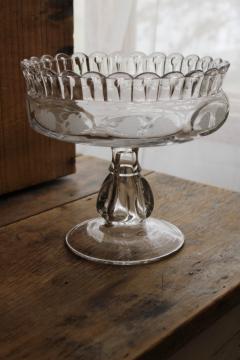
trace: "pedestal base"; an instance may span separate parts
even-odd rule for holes
[[[135,225],[106,225],[105,220],[99,217],[81,223],[70,230],[66,236],[66,244],[72,252],[79,256],[92,261],[117,265],[131,265],[144,264],[156,261],[177,252],[184,245],[184,237],[181,231],[175,226],[169,222],[152,218],[148,218],[139,224]]]

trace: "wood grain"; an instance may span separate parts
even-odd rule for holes
[[[96,215],[95,208],[96,195],[78,200],[4,227],[0,229],[1,252],[0,259],[0,279],[1,283],[0,306],[1,327],[0,332],[0,352],[3,359],[82,359],[86,360],[153,359],[166,359],[196,335],[208,327],[239,302],[240,256],[239,247],[240,227],[239,216],[240,194],[235,193],[163,175],[153,174],[148,176],[156,198],[154,215],[169,220],[181,228],[186,238],[186,245],[177,255],[151,265],[131,267],[118,267],[96,264],[82,260],[74,256],[64,247],[63,242],[66,231],[72,226],[79,222]]]
[[[40,56],[46,53],[54,54],[60,49],[73,44],[72,1],[20,0],[0,1],[1,10],[0,15],[0,76],[1,80],[0,89],[0,194],[19,189],[74,172],[74,158],[75,154],[74,145],[56,141],[37,134],[30,128],[27,122],[25,103],[25,91],[23,78],[20,68],[20,60],[33,56]]]

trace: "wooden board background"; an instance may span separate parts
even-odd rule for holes
[[[0,14],[0,128],[0,194],[20,189],[65,175],[75,171],[75,152],[74,145],[60,142],[35,133],[28,125],[25,106],[24,82],[20,67],[20,60],[32,56],[40,56],[47,53],[54,54],[60,51],[72,49],[73,41],[73,20],[72,13],[73,9],[72,0],[10,0],[6,1],[0,0],[1,9]]]

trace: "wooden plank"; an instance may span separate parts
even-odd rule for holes
[[[239,249],[240,224],[239,219],[240,194],[179,179],[170,176],[153,174],[148,176],[156,197],[154,214],[173,222],[181,228],[186,237],[186,245],[177,255],[151,265],[130,267],[118,267],[95,264],[75,257],[64,247],[63,242],[66,231],[76,223],[95,216],[95,196],[91,196],[48,211],[0,229],[1,252],[0,259],[0,279],[1,283],[0,306],[1,327],[0,332],[0,351],[3,359],[87,359],[165,359],[232,308],[239,303],[240,254]]]
[[[201,360],[240,360],[240,305],[238,305],[224,315],[211,326],[184,346],[181,350],[176,352],[169,360],[184,360],[188,359]]]
[[[148,175],[156,196],[155,216],[160,216],[180,226],[186,237],[186,245],[177,255],[161,262],[145,266],[127,267],[116,267],[96,264],[82,260],[74,256],[64,247],[63,242],[66,231],[75,224],[96,215],[94,195],[45,212],[0,229],[1,250],[0,261],[0,279],[1,283],[0,306],[0,353],[3,359],[92,359],[165,359],[233,307],[239,302],[240,289],[239,284],[240,263],[239,242],[240,227],[239,216],[240,194],[235,193],[162,175]]]
[[[25,90],[23,78],[20,68],[20,60],[33,56],[40,56],[46,53],[54,54],[61,48],[72,46],[73,42],[72,1],[32,0],[21,1],[17,0],[0,1],[1,8],[0,15],[0,76],[1,80],[0,89],[0,194],[23,188],[49,180],[74,172],[74,160],[75,154],[74,145],[57,141],[38,134],[31,130],[27,122],[25,99]]]

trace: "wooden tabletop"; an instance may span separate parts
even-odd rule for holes
[[[1,243],[0,262],[0,359],[52,359],[114,360],[147,359],[167,359],[226,314],[239,305],[240,285],[240,194],[152,172],[145,172],[155,195],[154,216],[163,218],[176,224],[185,234],[185,246],[179,253],[162,261],[143,266],[121,267],[92,263],[74,256],[64,245],[64,237],[68,229],[77,223],[96,215],[95,204],[97,192],[107,170],[108,163],[94,158],[81,156],[77,161],[78,173],[53,182],[0,198],[0,239]]]

